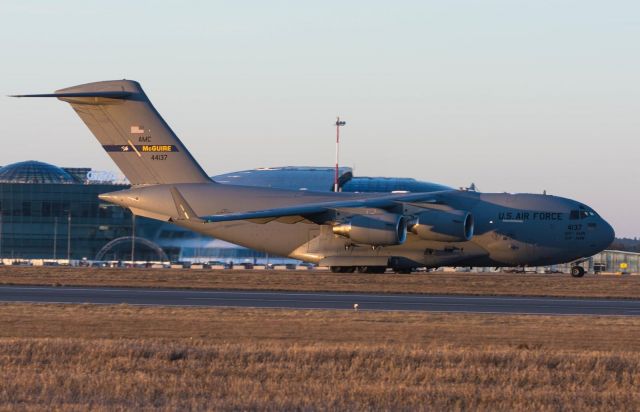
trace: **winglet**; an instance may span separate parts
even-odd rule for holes
[[[176,187],[172,187],[170,190],[173,199],[178,213],[178,218],[173,220],[184,220],[197,222],[202,223],[207,223],[197,215]]]

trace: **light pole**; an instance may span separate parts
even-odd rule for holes
[[[335,171],[334,188],[334,192],[339,192],[339,143],[340,131],[340,127],[345,125],[346,123],[345,121],[341,121],[338,115],[335,125],[336,125],[336,150]]]
[[[2,264],[3,263],[2,246],[3,225],[3,212],[4,211],[0,210],[0,264]]]
[[[131,257],[132,267],[134,266],[135,250],[135,214],[132,213],[132,233],[131,240],[132,238],[131,245]]]
[[[56,215],[54,218],[54,232],[53,251],[53,259],[56,260],[57,258],[57,232],[58,218]]]
[[[67,223],[67,260],[69,265],[71,265],[70,257],[71,255],[71,211],[70,208],[68,212]]]

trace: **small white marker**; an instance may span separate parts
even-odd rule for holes
[[[355,303],[353,306],[354,310],[357,311],[358,311],[359,306],[358,303]]]

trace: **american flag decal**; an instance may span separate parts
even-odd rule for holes
[[[144,127],[142,126],[131,126],[130,131],[131,134],[144,134]]]

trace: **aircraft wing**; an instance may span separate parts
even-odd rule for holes
[[[437,195],[448,191],[424,193],[396,194],[360,199],[354,199],[324,202],[302,204],[269,209],[237,212],[202,216],[198,217],[175,186],[171,191],[177,209],[180,215],[178,220],[194,220],[204,223],[211,223],[244,220],[253,221],[257,223],[265,223],[277,219],[286,223],[295,223],[316,215],[335,210],[349,208],[349,209],[368,208],[386,209],[396,207],[404,203],[410,203],[415,206],[422,204],[432,204],[437,202]]]

